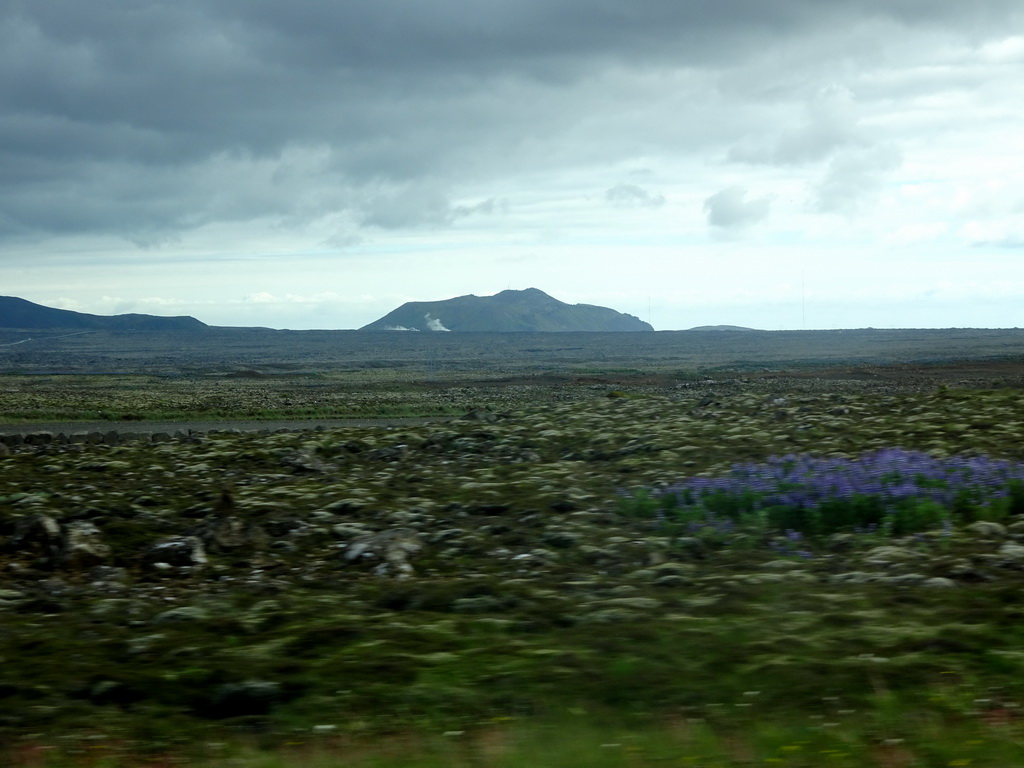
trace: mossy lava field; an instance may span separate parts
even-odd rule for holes
[[[0,446],[0,745],[5,760],[14,765],[120,765],[186,753],[216,765],[216,749],[369,742],[398,734],[480,734],[581,717],[592,723],[707,729],[719,746],[684,763],[683,752],[660,755],[689,765],[818,764],[828,752],[834,765],[1010,765],[1024,740],[1024,408],[1018,355],[909,363],[864,360],[721,366],[579,361],[559,372],[414,365],[290,370],[240,365],[154,377],[137,361],[103,377],[76,371],[12,371],[0,378],[4,441]],[[83,421],[109,421],[142,434],[116,442],[69,439]],[[766,723],[806,739],[751,752]],[[19,440],[44,422],[66,425],[49,439]],[[183,429],[156,437],[146,425],[153,418],[180,422]],[[663,764],[640,749],[621,765]]]

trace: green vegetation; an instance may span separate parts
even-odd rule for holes
[[[383,385],[366,382],[366,376],[294,374],[262,377],[227,377],[221,376],[174,378],[134,375],[80,376],[5,376],[0,398],[0,418],[6,424],[87,421],[172,421],[232,419],[266,420],[358,419],[457,416],[476,406],[481,396],[464,386],[424,387],[393,382]]]
[[[1024,459],[1024,399],[1016,389],[883,392],[755,389],[647,391],[609,384],[524,390],[397,387],[366,395],[400,408],[427,395],[451,408],[481,407],[471,418],[395,428],[363,427],[266,435],[225,433],[161,444],[22,447],[0,460],[0,734],[8,765],[117,768],[173,762],[213,766],[468,766],[1015,765],[1024,742],[1024,517],[1012,467]],[[808,482],[763,483],[771,458],[790,456],[791,468],[851,478],[882,448],[895,464],[881,464],[881,486],[910,490],[890,468],[899,465],[921,494],[899,497],[921,514],[904,529],[860,518],[824,524],[851,511],[814,496]],[[258,392],[281,400],[338,386],[337,379],[265,381],[242,378],[205,382],[193,396],[238,403]],[[141,414],[174,391],[143,378],[118,380],[125,412]],[[1009,467],[1006,481],[963,496],[951,468],[970,465],[975,481],[993,467]],[[779,489],[818,502],[816,530],[782,515],[804,507],[770,500]],[[157,554],[170,538],[202,544],[174,557]],[[91,377],[67,386],[89,400],[104,383]],[[716,487],[744,465],[748,486]],[[857,478],[854,506],[877,492]]]
[[[539,725],[508,717],[481,723],[472,729],[437,732],[405,732],[374,739],[325,731],[297,736],[271,752],[233,742],[211,742],[182,752],[134,754],[123,744],[107,741],[69,739],[62,750],[45,750],[36,744],[24,744],[11,768],[69,768],[86,765],[108,768],[161,767],[174,762],[198,768],[218,768],[225,765],[253,768],[500,768],[650,768],[669,764],[699,768],[738,768],[755,765],[813,768],[824,765],[851,768],[867,766],[916,765],[938,768],[976,766],[999,768],[1020,764],[1019,731],[995,716],[965,706],[966,716],[951,722],[898,710],[899,703],[882,694],[876,711],[867,714],[846,709],[835,698],[827,698],[802,723],[758,715],[755,695],[736,703],[731,712],[725,703],[705,713],[711,717],[675,717],[654,721],[625,717],[600,717],[577,709]]]

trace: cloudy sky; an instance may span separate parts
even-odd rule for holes
[[[0,294],[93,313],[190,314],[210,324],[353,329],[405,302],[537,287],[564,301],[612,306],[667,330],[722,323],[765,328],[1024,326],[1024,4],[1017,0],[398,0],[0,0]]]

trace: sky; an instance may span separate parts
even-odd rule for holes
[[[613,307],[668,330],[723,323],[766,329],[1024,326],[1024,4],[1017,0],[409,0],[0,0],[0,294],[93,314],[191,315],[211,325],[341,329],[367,325],[403,303],[536,287],[562,301]]]

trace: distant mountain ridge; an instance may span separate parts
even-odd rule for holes
[[[408,302],[359,330],[382,331],[523,332],[625,332],[654,331],[652,326],[636,317],[609,308],[584,304],[571,305],[560,301],[534,287],[523,290],[506,290],[492,296],[467,295],[445,300],[428,302]]]
[[[690,328],[689,331],[754,331],[755,329],[749,327],[730,325],[707,325]]]
[[[107,316],[96,315],[48,307],[16,297],[0,296],[0,327],[19,329],[70,329],[93,330],[144,330],[148,331],[165,330],[197,330],[207,328],[206,324],[190,316],[163,317],[136,313]]]

